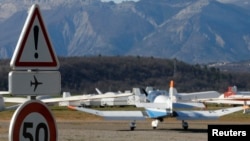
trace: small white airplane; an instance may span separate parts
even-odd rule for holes
[[[238,95],[246,95],[250,96],[250,91],[239,91],[237,90],[237,86],[229,86],[227,91],[223,94],[225,94],[225,96]]]
[[[237,87],[235,86],[229,86],[227,91],[226,91],[222,94],[220,94],[217,96],[208,97],[204,98],[199,98],[192,100],[197,102],[199,101],[201,102],[209,100],[216,98],[217,99],[222,99],[235,98],[239,98],[243,97],[245,98],[250,97],[250,91],[237,91]]]
[[[132,120],[130,127],[131,130],[134,130],[136,126],[135,121],[138,120],[142,120],[148,118],[149,118],[153,119],[152,124],[152,128],[155,129],[157,128],[159,121],[163,121],[164,118],[169,117],[174,117],[178,120],[182,120],[182,123],[183,129],[187,130],[188,128],[188,124],[185,120],[206,120],[213,119],[211,120],[217,119],[222,116],[235,112],[242,110],[243,110],[243,106],[222,109],[216,110],[177,110],[173,109],[176,107],[180,108],[201,107],[205,107],[202,103],[198,103],[190,102],[191,103],[183,102],[173,102],[173,94],[174,92],[173,81],[171,81],[169,91],[169,96],[165,95],[159,95],[153,99],[155,100],[148,103],[136,103],[137,108],[138,107],[142,107],[146,110],[144,111],[103,111],[86,108],[82,107],[68,106],[69,109],[77,110],[104,117],[105,119],[118,120]]]
[[[237,105],[244,105],[245,108],[244,109],[243,113],[246,113],[247,108],[248,110],[248,105],[250,105],[250,92],[248,91],[237,91],[237,87],[235,86],[229,86],[227,91],[220,95],[220,96],[212,98],[197,99],[193,101],[199,102],[208,103],[222,104]]]

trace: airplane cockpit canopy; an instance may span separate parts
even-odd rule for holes
[[[147,101],[150,102],[154,102],[155,98],[160,95],[163,95],[168,96],[168,92],[164,90],[155,90],[153,91],[148,91]]]

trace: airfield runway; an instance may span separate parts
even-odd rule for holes
[[[151,128],[151,122],[147,122],[145,121],[137,123],[137,128],[133,131],[129,131],[129,122],[114,122],[102,121],[96,122],[90,121],[92,122],[78,123],[59,123],[58,127],[59,129],[59,140],[62,141],[134,141],[132,140],[139,141],[161,141],[165,140],[178,141],[193,141],[202,140],[207,141],[207,129],[206,131],[207,126],[202,123],[197,123],[193,125],[194,129],[190,129],[190,131],[184,131],[182,130],[180,122],[173,122],[175,123],[168,122],[164,122],[160,124],[158,129],[155,130]],[[68,127],[72,127],[72,130],[68,130],[67,126]]]
[[[58,141],[133,141],[131,140],[140,141],[161,141],[165,140],[178,141],[208,141],[207,129],[208,125],[215,124],[220,124],[224,125],[229,124],[249,124],[250,120],[250,114],[243,114],[240,112],[225,117],[218,120],[210,120],[192,121],[188,121],[189,125],[189,130],[183,130],[182,128],[181,121],[177,120],[174,118],[167,118],[162,122],[160,122],[158,128],[154,130],[151,127],[151,119],[141,120],[143,121],[137,121],[137,126],[134,131],[130,131],[129,124],[130,121],[109,121],[105,120],[100,117],[88,114],[81,112],[59,108],[54,108],[53,112],[56,122],[58,137]],[[4,112],[1,112],[0,125],[0,141],[8,141],[9,130],[9,126],[13,111],[8,111]]]
[[[66,120],[57,120],[58,136],[58,141],[129,141],[133,140],[140,141],[161,141],[165,140],[178,141],[207,141],[207,124],[232,124],[231,122],[213,121],[189,121],[189,130],[186,131],[182,129],[181,121],[170,120],[166,120],[160,123],[158,129],[155,130],[151,128],[151,124],[150,120],[142,121],[137,121],[137,128],[133,131],[129,130],[129,121],[118,121],[90,120],[80,121],[74,120],[70,121]],[[0,141],[8,141],[8,135],[9,121],[0,121]]]

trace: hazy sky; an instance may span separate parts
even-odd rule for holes
[[[140,1],[138,0],[100,0],[104,2],[114,1],[116,3],[121,3],[123,1]]]

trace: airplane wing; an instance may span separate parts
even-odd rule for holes
[[[177,108],[175,109],[182,108],[206,108],[204,104],[203,103],[193,102],[175,102],[177,103],[173,103],[173,108]]]
[[[12,94],[8,91],[0,91],[0,95],[9,95]]]
[[[104,117],[104,119],[109,120],[144,120],[147,118],[159,118],[169,116],[171,115],[170,111],[165,109],[148,108],[147,107],[145,112],[139,111],[104,111],[96,110],[88,108],[72,106],[68,106],[69,109],[75,110],[92,114],[99,116]]]
[[[250,97],[240,96],[239,97],[225,98],[218,98],[206,99],[200,100],[200,102],[207,103],[223,104],[229,104],[244,105],[250,105]]]
[[[27,101],[28,99],[27,98],[17,97],[3,97],[4,102],[13,103],[17,103],[21,104]]]
[[[122,97],[130,96],[133,94],[131,93],[123,93],[125,94],[109,95],[98,95],[86,96],[82,95],[65,97],[51,98],[42,99],[40,100],[44,102],[45,103],[56,103],[70,101],[74,101],[89,100],[105,98],[109,98]],[[4,97],[4,102],[16,103],[20,103],[20,104],[25,102],[25,101],[29,100],[28,98],[16,97]]]
[[[8,107],[4,107],[4,109],[0,111],[14,110],[15,110],[21,105],[19,104],[15,105],[9,106]]]
[[[103,111],[86,108],[82,107],[68,106],[69,109],[71,109],[88,113],[100,116],[106,118],[104,119],[113,120],[142,120],[146,118],[146,117],[153,118],[159,118],[164,117],[171,116],[172,111],[171,113],[170,107],[167,107],[165,103],[136,103],[137,108],[140,107],[141,107],[145,108],[145,112],[139,111]]]
[[[0,111],[13,110],[17,109],[20,105],[21,104],[18,104],[6,107],[4,101],[4,99],[2,95],[0,95]]]
[[[68,106],[69,109],[71,109],[84,112],[96,115],[103,117],[108,120],[144,120],[145,118],[145,117],[142,112],[143,111],[103,111],[91,109],[82,107]]]
[[[156,104],[158,103],[151,104],[147,103],[147,105],[140,105],[144,107],[142,108],[145,108],[145,112],[139,111],[103,111],[86,108],[82,107],[68,106],[69,109],[71,109],[88,113],[96,115],[103,117],[108,120],[142,120],[148,117],[151,118],[160,118],[169,116],[173,115],[170,113],[172,113],[170,109],[165,109],[160,106],[162,105],[158,105],[161,103]],[[162,108],[157,108],[155,107],[160,107],[159,106]],[[242,110],[242,107],[241,108]]]
[[[202,120],[217,119],[222,116],[233,113],[239,111],[243,110],[244,108],[241,106],[237,107],[233,107],[222,109],[216,110],[200,111],[174,111],[174,115],[175,115],[177,120]]]
[[[250,105],[250,101],[246,101],[236,100],[209,100],[211,101],[206,101],[203,103],[209,103],[220,104],[224,104],[239,105]]]
[[[205,105],[203,103],[189,102],[176,102],[174,103],[173,104],[173,108],[205,108]],[[136,103],[136,107],[145,108],[153,108],[164,109],[168,109],[170,108],[169,104],[163,103]]]
[[[216,98],[220,96],[220,93],[216,91],[203,91],[199,92],[185,93],[179,93],[175,94],[176,100],[180,102],[183,101],[195,101],[199,99],[203,99]]]
[[[42,101],[46,103],[60,102],[67,101],[73,101],[88,100],[98,99],[105,98],[112,98],[123,97],[130,96],[133,94],[131,93],[122,93],[124,94],[110,95],[99,95],[83,96],[85,95],[77,96],[72,96],[61,98],[53,98],[43,99]]]

